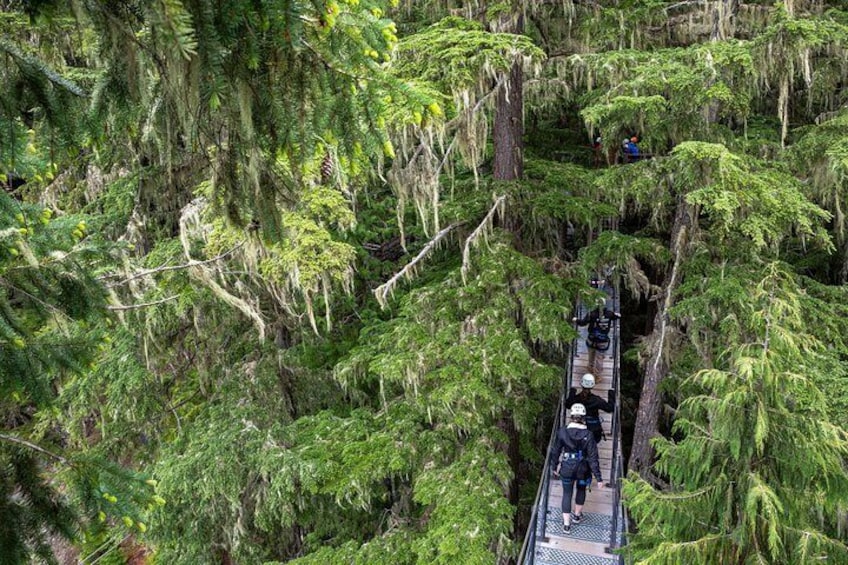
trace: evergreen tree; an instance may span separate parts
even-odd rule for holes
[[[625,491],[638,528],[630,550],[639,563],[680,564],[696,561],[740,563],[813,563],[825,560],[841,561],[848,558],[848,550],[840,537],[840,514],[844,512],[848,490],[844,468],[848,439],[844,430],[830,422],[827,400],[814,384],[823,344],[805,330],[801,299],[796,279],[782,264],[769,263],[760,270],[761,282],[752,286],[736,313],[743,334],[729,333],[731,337],[723,343],[726,353],[717,359],[715,368],[700,371],[686,381],[687,398],[680,404],[674,426],[677,440],[657,439],[657,470],[668,480],[668,487],[660,491],[638,477],[629,482]],[[740,346],[736,339],[756,336],[757,340]]]
[[[38,299],[8,293],[9,358],[40,364],[35,372],[8,371],[1,456],[14,463],[1,488],[26,494],[32,505],[3,507],[21,535],[8,543],[15,558],[48,551],[41,532],[82,530],[77,546],[94,559],[126,561],[127,544],[141,544],[167,563],[276,562],[506,563],[510,560],[537,473],[570,329],[568,309],[592,273],[614,266],[631,292],[626,329],[644,314],[648,335],[630,356],[642,358],[645,376],[631,466],[643,475],[627,486],[641,530],[633,554],[650,562],[799,562],[826,554],[836,560],[844,489],[836,462],[844,457],[845,353],[844,270],[844,134],[846,14],[840,1],[575,2],[322,0],[270,2],[183,0],[73,3],[12,1],[0,17],[0,159],[13,184],[6,221],[0,275]],[[625,165],[617,155],[618,139],[636,134],[649,160]],[[831,441],[796,485],[793,477],[808,440]],[[662,405],[679,420],[673,432],[660,415]],[[62,347],[40,350],[42,340],[61,335]],[[819,515],[801,507],[804,496],[821,503]],[[40,224],[45,203],[57,218]],[[600,133],[603,151],[587,146]]]
[[[53,535],[75,540],[81,525],[98,516],[143,529],[143,506],[151,501],[152,491],[141,475],[125,471],[94,452],[68,450],[65,432],[52,426],[50,414],[57,409],[57,390],[94,366],[99,351],[108,341],[104,289],[90,275],[97,248],[86,241],[87,231],[85,220],[72,217],[53,218],[50,209],[22,203],[0,192],[0,225],[9,226],[0,231],[0,379],[2,426],[0,433],[0,486],[3,496],[0,506],[0,554],[9,564],[34,560],[55,562],[47,539]]]

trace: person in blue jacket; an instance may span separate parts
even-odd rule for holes
[[[640,150],[638,146],[638,139],[637,135],[632,137],[624,140],[623,144],[624,154],[626,162],[631,163],[638,161],[640,157]]]

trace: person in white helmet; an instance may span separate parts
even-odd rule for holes
[[[578,403],[584,406],[586,413],[585,422],[588,428],[592,433],[596,443],[599,443],[604,436],[599,413],[599,409],[610,413],[614,410],[615,394],[615,389],[610,389],[607,394],[608,397],[606,401],[591,392],[596,383],[595,376],[591,373],[585,373],[581,379],[581,390],[578,394],[577,389],[572,387],[566,400],[566,408],[571,408]]]
[[[560,478],[563,489],[561,506],[563,519],[563,529],[566,534],[570,532],[572,523],[576,524],[580,523],[586,496],[586,490],[593,476],[598,480],[598,488],[602,489],[604,485],[601,474],[597,446],[592,433],[588,430],[585,421],[586,407],[579,403],[571,406],[570,422],[557,431],[556,440],[549,455],[554,474]],[[573,514],[570,508],[573,495],[575,504]]]

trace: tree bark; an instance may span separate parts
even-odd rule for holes
[[[520,63],[514,63],[506,87],[497,94],[493,136],[494,152],[493,177],[497,180],[514,180],[523,177],[523,73]]]
[[[504,490],[504,494],[512,505],[517,505],[519,491],[518,478],[520,470],[521,457],[520,452],[520,438],[512,414],[506,414],[498,423],[498,427],[507,436],[507,441],[499,447],[507,456],[511,468],[513,472],[513,477]]]
[[[287,417],[292,421],[298,419],[298,411],[295,398],[294,389],[294,376],[291,370],[278,357],[278,374],[281,393],[287,405],[288,411]],[[293,346],[293,341],[291,333],[287,326],[280,320],[275,327],[275,345],[281,352]]]
[[[524,131],[523,116],[523,73],[521,61],[516,61],[513,65],[506,85],[497,93],[493,132],[494,157],[493,168],[493,177],[497,180],[515,180],[523,177],[523,135]],[[524,25],[523,17],[519,16],[516,21],[513,33],[522,33]]]
[[[659,388],[668,373],[669,365],[667,353],[671,336],[678,332],[676,326],[669,318],[669,311],[673,304],[673,295],[680,283],[682,275],[680,271],[681,263],[685,257],[691,223],[690,208],[680,195],[677,205],[671,235],[673,263],[664,285],[661,302],[655,313],[649,360],[645,368],[645,372],[635,426],[634,438],[628,468],[645,477],[649,476],[654,459],[654,451],[650,441],[659,435],[659,418],[662,399]]]
[[[838,279],[838,283],[841,285],[845,285],[848,281],[848,239],[847,237],[842,246],[843,248],[843,254],[842,267],[839,274]]]
[[[731,37],[735,34],[735,28],[738,16],[739,6],[739,0],[719,0],[712,13],[713,18],[711,36],[711,41],[725,40]]]

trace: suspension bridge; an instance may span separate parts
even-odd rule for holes
[[[570,533],[564,534],[561,508],[562,486],[551,470],[550,451],[556,432],[570,418],[565,401],[570,387],[579,387],[581,375],[590,371],[586,341],[587,328],[577,328],[581,336],[572,344],[570,358],[566,368],[559,404],[550,437],[545,464],[534,504],[530,522],[518,560],[519,565],[623,565],[624,559],[615,552],[626,543],[627,516],[620,497],[620,486],[623,470],[620,415],[619,324],[615,321],[610,331],[610,347],[601,360],[596,360],[595,374],[597,382],[592,392],[605,399],[610,388],[615,391],[615,407],[612,414],[601,413],[604,418],[602,424],[606,439],[599,444],[599,455],[601,471],[606,487],[600,490],[595,483],[587,496],[581,523],[572,525]],[[615,287],[606,285],[603,289],[608,294],[607,307],[618,312],[619,301]],[[585,309],[580,305],[577,312],[582,315]]]

